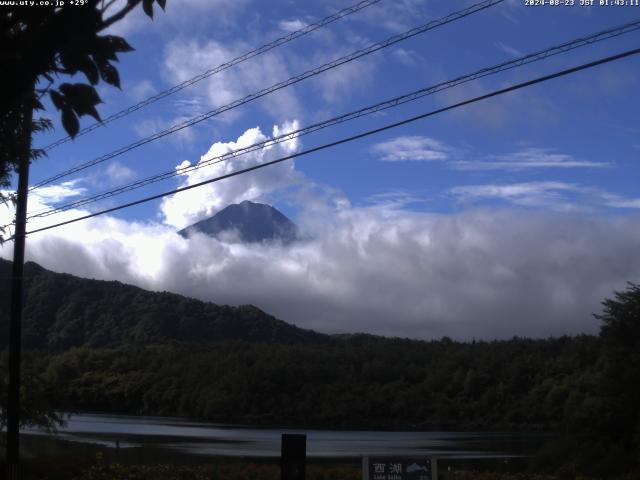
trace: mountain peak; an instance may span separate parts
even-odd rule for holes
[[[210,236],[219,237],[224,233],[229,233],[237,236],[239,242],[245,243],[278,241],[287,244],[299,239],[299,229],[291,220],[274,207],[269,205],[245,200],[238,204],[231,204],[220,211],[213,216],[198,222],[183,229],[177,233],[186,238],[195,233],[203,233]]]

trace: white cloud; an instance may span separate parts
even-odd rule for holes
[[[523,3],[518,0],[508,0],[502,4],[498,6],[499,11],[502,16],[511,22],[515,24],[520,24],[519,16],[523,13]]]
[[[597,168],[610,167],[612,164],[608,162],[599,162],[575,159],[572,155],[555,153],[547,149],[533,148],[528,148],[510,154],[494,156],[488,160],[472,161],[465,160],[452,162],[452,167],[462,170],[521,170],[543,168],[558,168],[562,169],[577,168]]]
[[[394,58],[398,61],[406,66],[412,67],[417,65],[422,59],[416,52],[411,50],[407,50],[403,48],[398,47],[393,49],[391,53]]]
[[[575,186],[571,184],[560,182],[530,182],[528,183],[523,183],[503,185],[473,185],[456,187],[452,189],[453,193],[465,196],[484,197],[510,198],[543,194],[550,191],[561,190],[568,190],[572,191],[577,190]]]
[[[177,196],[165,198],[161,205],[161,211],[164,222],[178,228],[185,227],[211,215],[228,204],[237,203],[243,200],[254,200],[262,198],[274,190],[300,182],[303,177],[295,169],[293,162],[286,162],[274,166],[244,175],[231,180],[225,180],[187,191]],[[267,145],[262,149],[221,162],[214,163],[203,168],[186,173],[180,177],[180,186],[192,185],[202,181],[256,165],[297,151],[300,147],[299,140],[295,138],[282,143]],[[205,162],[235,150],[268,140],[259,127],[245,131],[235,142],[215,142],[206,154],[202,156],[199,162]],[[273,128],[273,138],[299,128],[298,121],[292,121]],[[187,166],[188,162],[182,162],[177,168]]]
[[[298,220],[314,239],[293,246],[229,244],[203,236],[181,239],[171,227],[153,223],[133,223],[102,216],[28,238],[27,257],[52,269],[94,278],[115,279],[155,290],[168,290],[219,303],[238,304],[252,303],[287,321],[326,332],[347,332],[360,331],[423,338],[438,338],[444,334],[457,338],[508,338],[514,335],[539,337],[597,331],[598,322],[590,315],[600,309],[599,301],[640,277],[640,258],[636,255],[640,234],[637,217],[606,218],[519,212],[510,210],[488,211],[477,210],[450,215],[421,214],[401,210],[383,211],[376,207],[356,208],[342,204],[340,208],[329,207],[304,209]],[[3,246],[2,256],[10,255],[10,246]]]
[[[441,142],[429,137],[421,136],[401,136],[390,140],[376,144],[371,149],[372,153],[384,161],[421,161],[444,160],[449,158],[451,149]]]
[[[368,8],[360,12],[357,17],[358,20],[364,20],[376,28],[382,28],[395,33],[403,32],[425,20],[430,13],[428,8],[426,0],[396,0],[392,2],[381,2],[372,8]]]
[[[404,206],[420,198],[401,190],[374,198],[373,206],[355,207],[341,193],[309,183],[290,162],[201,188],[180,194],[160,206],[163,214],[172,218],[166,223],[125,221],[105,215],[28,236],[27,257],[48,268],[92,278],[115,279],[153,290],[166,290],[222,304],[253,304],[286,321],[325,332],[366,332],[423,338],[508,338],[514,335],[543,337],[553,335],[597,332],[598,322],[590,315],[600,310],[600,300],[625,287],[625,281],[640,281],[640,271],[638,215],[606,216],[555,213],[517,209],[472,209],[453,214],[432,214],[407,211]],[[301,210],[296,220],[310,239],[290,246],[262,244],[243,245],[198,235],[186,240],[175,233],[178,227],[213,212],[223,204],[267,195],[282,186],[300,185],[291,196]],[[562,182],[534,182],[518,184],[458,187],[457,194],[471,198],[500,198],[515,200],[565,194],[598,195],[602,201],[617,202],[625,198]],[[182,176],[183,186],[234,169],[253,165],[300,148],[296,140],[284,145],[273,145],[251,156],[237,158],[232,165],[220,164],[205,171]],[[234,142],[216,142],[201,160],[268,138],[257,128],[248,130]],[[31,195],[33,209],[77,193],[78,187],[70,183]],[[76,209],[48,219],[33,219],[28,229],[73,218],[86,212]],[[6,206],[0,209],[0,219],[6,224],[13,214]],[[0,254],[6,258],[11,255],[11,244],[3,245]],[[273,136],[291,129],[294,124],[274,128]]]
[[[372,195],[367,198],[368,203],[374,205],[378,208],[392,210],[401,209],[411,205],[428,203],[430,199],[422,195],[407,191],[401,190],[391,190]]]
[[[28,205],[27,216],[28,222],[27,231],[40,227],[49,222],[40,218],[30,218],[32,215],[41,213],[48,210],[61,202],[86,194],[86,188],[77,186],[83,179],[75,179],[70,181],[44,186],[30,192],[28,196]],[[0,203],[0,226],[10,226],[10,231],[4,233],[6,238],[13,234],[13,224],[15,217],[15,209],[13,203],[9,202],[7,203]],[[69,219],[71,214],[64,212],[60,217],[56,217],[56,222],[63,216],[62,221]],[[2,191],[3,196],[15,192],[7,191]]]
[[[197,91],[202,92],[197,103],[201,109],[203,104],[207,106],[207,110],[224,106],[232,102],[289,78],[287,63],[279,51],[272,51],[223,71],[202,81]],[[226,62],[250,50],[249,46],[241,43],[223,45],[213,40],[203,43],[193,40],[188,41],[174,40],[166,47],[164,57],[164,73],[170,83],[180,83]],[[299,115],[301,108],[292,89],[284,89],[261,98],[259,105],[274,118],[279,121]],[[214,118],[230,120],[236,119],[241,113],[237,108]]]
[[[517,205],[531,207],[541,207],[558,211],[591,211],[600,210],[604,207],[623,209],[631,209],[640,208],[640,198],[628,198],[593,187],[587,187],[571,183],[547,181],[507,184],[492,184],[457,186],[449,191],[467,203],[471,203],[484,200],[499,200]]]
[[[547,128],[559,128],[562,122],[563,113],[555,102],[531,89],[525,92],[521,91],[513,92],[495,97],[488,101],[479,102],[452,110],[449,115],[443,117],[443,122],[451,123],[452,128],[459,128],[458,122],[462,120],[472,125],[474,129],[497,131],[503,134],[514,129],[516,125],[526,129],[530,126],[536,126],[543,125]],[[484,78],[465,84],[464,88],[456,88],[443,90],[435,99],[443,106],[448,106],[487,94],[492,91],[509,86],[511,82],[506,84],[494,78]]]
[[[145,79],[134,84],[132,87],[127,89],[127,93],[132,97],[134,101],[140,101],[146,99],[157,92],[155,87],[152,82],[147,79]]]
[[[151,116],[133,124],[133,131],[141,138],[151,136],[191,119],[193,115],[183,115],[181,116],[175,116],[169,119],[155,116]],[[190,128],[184,128],[176,131],[170,135],[165,136],[164,140],[169,141],[181,147],[186,145],[190,145],[194,143],[196,139],[196,130],[192,127]]]
[[[58,184],[53,184],[41,187],[32,194],[30,196],[30,202],[43,203],[55,203],[77,196],[82,195],[86,192],[86,188],[77,186],[77,184],[82,180],[78,179],[67,181]]]
[[[496,47],[509,55],[513,57],[520,57],[524,55],[521,51],[511,46],[497,40],[494,44]]]
[[[587,212],[602,206],[600,202],[597,206],[581,201],[576,200],[575,196],[582,196],[589,190],[570,183],[547,181],[533,182],[509,184],[501,184],[471,185],[455,187],[450,190],[452,194],[459,197],[463,203],[469,205],[488,200],[497,200],[519,206],[563,212]]]
[[[294,32],[303,28],[308,24],[300,19],[293,19],[291,20],[282,20],[278,25],[280,29],[288,33]]]
[[[340,65],[311,78],[303,83],[311,86],[331,108],[337,107],[342,111],[344,103],[366,93],[367,89],[372,85],[375,79],[376,70],[381,60],[381,54],[372,54]],[[292,58],[296,73],[301,73],[335,61],[370,45],[372,40],[356,35],[348,35],[344,38],[335,38],[332,34],[319,37],[319,48],[309,51],[303,56]]]
[[[153,21],[147,17],[140,5],[121,20],[117,22],[107,29],[106,33],[127,37],[148,33],[163,34],[169,36],[176,36],[176,31],[183,31],[193,34],[195,30],[210,27],[211,18],[215,18],[217,28],[222,28],[233,24],[237,17],[243,13],[250,0],[181,0],[177,2],[167,2],[166,10],[162,11],[155,3]],[[108,11],[110,16],[126,5],[127,0],[117,0]]]
[[[128,167],[117,161],[110,163],[106,169],[106,174],[111,181],[111,182],[116,183],[125,182],[135,178],[136,174],[132,169]]]
[[[619,195],[608,193],[602,193],[602,197],[605,204],[608,206],[616,208],[633,209],[640,209],[640,198],[625,198]]]

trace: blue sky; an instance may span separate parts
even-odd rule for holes
[[[30,257],[56,270],[136,283],[147,288],[167,289],[222,303],[253,303],[288,321],[325,331],[363,331],[426,338],[446,334],[461,338],[524,335],[540,336],[597,331],[597,323],[590,316],[604,297],[640,277],[640,264],[632,253],[639,245],[640,177],[639,58],[632,57],[437,116],[190,193],[118,212],[109,217],[33,236]],[[523,1],[507,2],[418,36],[204,122],[73,176],[32,196],[32,209],[72,200],[190,162],[194,164],[211,149],[210,155],[272,136],[275,127],[282,131],[315,122],[639,18],[640,7],[525,6]],[[383,0],[377,4],[193,86],[81,138],[52,150],[48,158],[33,164],[31,180],[35,182],[324,63],[472,4],[465,1]],[[121,91],[101,84],[101,116],[106,116],[291,31],[355,3],[351,1],[221,0],[168,1],[166,12],[157,11],[153,22],[137,11],[115,26],[112,33],[124,35],[137,51],[120,56]],[[448,90],[401,107],[322,131],[229,164],[206,168],[73,212],[47,218],[41,225],[173,188],[371,129],[541,75],[640,46],[640,32],[635,32]],[[288,251],[276,247],[249,249],[201,238],[198,245],[184,244],[172,232],[245,198],[274,204],[311,232],[317,242]],[[55,131],[34,140],[44,146],[62,135],[55,112],[46,112],[56,123]],[[301,301],[286,302],[293,284]],[[380,305],[371,302],[371,290],[381,292]],[[199,257],[183,268],[184,255]],[[530,311],[514,324],[519,308]],[[522,298],[522,291],[532,291],[532,298]]]

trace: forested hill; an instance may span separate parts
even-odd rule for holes
[[[52,412],[78,410],[193,417],[217,422],[290,426],[491,429],[552,430],[559,433],[544,457],[545,464],[558,464],[568,476],[580,471],[602,478],[614,472],[640,472],[640,286],[634,284],[603,303],[601,335],[463,343],[448,339],[423,341],[362,335],[325,335],[293,327],[251,306],[234,308],[207,303],[168,293],[154,293],[116,282],[89,280],[51,272],[29,262],[26,266],[25,345],[31,349],[23,357],[24,404],[30,420],[40,424]],[[0,399],[5,399],[8,293],[11,263],[0,260]],[[3,409],[0,402],[0,426]]]
[[[25,348],[63,350],[74,347],[108,347],[126,344],[151,344],[169,340],[203,343],[222,340],[237,340],[283,344],[325,343],[331,337],[308,330],[301,329],[281,321],[251,305],[235,307],[217,305],[166,292],[151,292],[115,281],[92,280],[49,271],[35,263],[29,261],[25,266],[25,302],[23,332],[23,339]],[[0,259],[0,350],[7,347],[11,262]]]

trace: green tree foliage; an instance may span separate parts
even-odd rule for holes
[[[123,18],[141,3],[147,16],[152,17],[154,2],[164,9],[166,0],[130,0],[116,8],[114,1],[88,0],[82,5],[74,5],[69,2],[60,7],[21,5],[3,7],[0,12],[0,189],[9,187],[11,175],[23,161],[36,159],[44,155],[44,151],[31,149],[31,137],[34,133],[51,128],[52,123],[46,118],[33,118],[33,110],[43,110],[42,97],[48,94],[55,108],[60,112],[63,127],[73,138],[79,131],[79,117],[88,115],[100,121],[96,107],[101,101],[94,87],[100,80],[120,88],[119,74],[114,64],[119,53],[134,50],[122,37],[99,34],[104,30]],[[23,380],[21,420],[23,424],[39,424],[49,427],[59,419],[48,411],[45,392],[40,391],[37,378],[33,382],[26,369]],[[83,73],[89,83],[56,83],[60,75],[71,75]],[[6,400],[6,374],[0,377],[2,403]],[[5,347],[8,336],[3,324],[0,349]],[[13,198],[0,191],[0,202]],[[4,423],[5,409],[0,407],[0,424]],[[3,239],[4,227],[0,227],[0,243]]]
[[[46,364],[43,364],[43,358],[39,356],[27,355],[24,359],[22,367],[21,398],[21,414],[23,426],[36,426],[50,431],[63,424],[63,416],[60,412],[53,410],[52,406],[55,402],[55,387],[43,374],[46,369]],[[0,395],[4,402],[7,392],[7,367],[8,361],[6,352],[1,352],[0,357]],[[4,408],[0,408],[0,430],[6,427],[6,412]]]
[[[35,399],[59,411],[100,411],[137,414],[184,416],[226,423],[303,426],[545,430],[561,434],[542,455],[543,464],[570,475],[582,472],[598,476],[635,471],[638,467],[640,384],[640,287],[635,285],[603,303],[601,335],[463,343],[446,338],[429,342],[364,335],[324,335],[290,326],[253,307],[220,306],[166,293],[153,293],[115,282],[89,280],[50,272],[30,262],[26,267],[26,298],[25,345],[30,349],[26,369]],[[0,298],[0,340],[5,338],[7,303]],[[9,262],[0,261],[0,292],[6,292]]]
[[[543,459],[553,466],[561,465],[566,474],[570,475],[580,472],[599,477],[608,477],[629,472],[637,472],[640,467],[640,286],[630,283],[627,291],[615,293],[614,298],[604,300],[602,314],[596,316],[602,323],[600,334],[593,346],[596,361],[575,371],[569,384],[553,386],[554,403],[562,407],[561,438],[549,445]]]
[[[60,113],[63,127],[69,135],[75,136],[79,130],[79,117],[87,115],[100,120],[96,107],[101,101],[94,87],[101,80],[120,89],[119,73],[114,64],[118,59],[118,54],[133,50],[124,38],[99,33],[123,18],[141,3],[147,16],[152,17],[154,2],[164,9],[166,0],[128,0],[114,11],[115,1],[87,0],[84,5],[72,5],[70,1],[58,9],[47,6],[4,6],[0,12],[0,187],[8,187],[10,176],[20,160],[28,154],[30,159],[41,157],[44,151],[30,149],[30,138],[33,133],[51,128],[51,121],[43,118],[32,119],[31,110],[43,110],[42,97],[48,94],[54,106]],[[81,72],[89,83],[56,83],[60,75],[73,75]]]
[[[581,402],[576,402],[566,417],[568,434],[574,439],[576,461],[581,464],[590,464],[592,474],[614,473],[637,470],[640,466],[640,285],[630,284],[626,291],[616,293],[614,298],[603,301],[603,314],[595,316],[603,322],[600,334],[601,349],[597,365],[583,375],[583,381],[580,386],[586,393]]]
[[[466,343],[375,338],[362,339],[356,336],[336,338],[329,343],[294,345],[226,341],[199,345],[173,342],[146,346],[125,346],[114,349],[75,348],[62,353],[44,354],[48,366],[45,373],[48,382],[57,386],[59,408],[157,415],[180,415],[216,421],[249,424],[353,427],[470,428],[553,429],[560,424],[564,413],[553,391],[558,387],[570,389],[574,373],[594,363],[597,338],[591,337]],[[584,357],[582,351],[592,351]]]
[[[149,344],[171,339],[190,342],[237,339],[283,343],[327,342],[327,336],[294,327],[267,314],[252,306],[230,307],[204,302],[165,292],[151,292],[117,282],[89,280],[48,271],[34,263],[26,263],[25,268],[25,304],[23,326],[23,343],[26,348],[61,350],[79,346],[97,347],[116,346],[125,343]],[[0,259],[0,301],[0,349],[6,348],[8,339],[9,285],[12,263]]]

